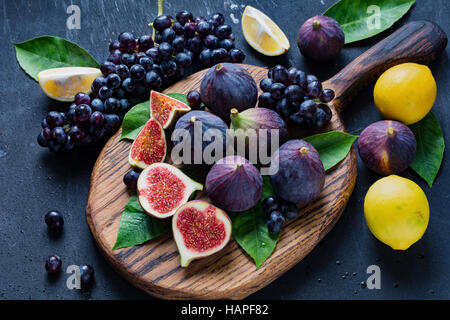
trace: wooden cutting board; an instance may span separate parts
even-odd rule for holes
[[[325,187],[317,200],[301,210],[299,217],[285,226],[278,243],[271,257],[257,270],[252,260],[233,240],[220,252],[212,256],[192,262],[188,268],[181,268],[177,249],[171,233],[165,234],[142,245],[111,251],[117,235],[121,215],[130,195],[122,181],[123,176],[130,168],[127,159],[131,142],[118,140],[121,134],[120,129],[107,143],[99,156],[92,173],[90,190],[87,205],[87,220],[92,233],[102,253],[120,274],[133,284],[154,296],[166,299],[241,299],[269,284],[305,257],[333,227],[341,215],[353,190],[356,179],[356,154],[353,148],[346,158],[326,175]],[[420,21],[407,24],[356,59],[335,76],[324,83],[324,87],[333,89],[336,93],[336,97],[333,101],[333,119],[326,130],[346,130],[339,114],[361,87],[370,83],[389,67],[406,61],[427,63],[436,58],[445,48],[447,41],[445,33],[433,23]],[[186,93],[193,89],[198,89],[206,69],[179,82],[164,92]],[[266,76],[267,70],[258,66],[243,65],[252,75],[257,83]]]

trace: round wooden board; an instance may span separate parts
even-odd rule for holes
[[[90,190],[87,206],[87,220],[93,235],[101,251],[121,275],[133,284],[154,296],[166,299],[241,299],[269,284],[305,257],[333,227],[341,215],[353,190],[356,179],[356,160],[354,148],[336,168],[327,173],[325,187],[317,200],[301,210],[298,218],[288,223],[284,228],[278,243],[271,257],[258,270],[251,258],[241,249],[235,241],[231,240],[224,250],[212,256],[192,262],[188,268],[181,268],[177,249],[171,233],[166,234],[141,245],[112,251],[116,238],[122,211],[130,196],[122,180],[123,176],[130,168],[127,160],[131,141],[119,141],[121,133],[120,129],[107,143],[99,156],[92,173]],[[199,88],[205,69],[179,82],[164,92],[174,92],[185,93]],[[243,65],[252,75],[257,83],[266,76],[267,70],[258,66]],[[327,130],[345,130],[341,118],[333,108],[333,118]],[[325,83],[325,87],[334,87],[330,84]]]

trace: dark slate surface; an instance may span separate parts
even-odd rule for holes
[[[109,41],[125,29],[140,34],[150,32],[146,26],[156,15],[156,1],[97,0],[52,1],[38,0],[1,0],[0,4],[1,12],[1,62],[0,170],[1,184],[0,201],[2,208],[0,215],[0,299],[148,299],[147,295],[126,282],[105,261],[96,247],[85,220],[85,207],[89,185],[89,177],[99,149],[78,152],[71,157],[56,157],[38,146],[35,139],[40,129],[40,123],[47,111],[54,109],[62,110],[65,106],[47,99],[37,84],[24,73],[16,62],[12,43],[47,34],[65,37],[88,49],[99,61],[105,58]],[[369,187],[378,177],[367,170],[359,160],[357,185],[342,218],[319,246],[301,262],[272,284],[251,296],[250,299],[412,299],[450,298],[448,271],[450,267],[449,219],[450,191],[450,177],[447,154],[443,166],[432,190],[412,172],[404,173],[423,188],[430,202],[431,216],[429,228],[421,241],[405,252],[395,252],[372,237],[363,219],[363,198]],[[291,49],[288,54],[277,58],[268,58],[253,51],[242,37],[240,23],[232,24],[237,38],[237,46],[245,49],[247,56],[246,63],[262,66],[272,66],[279,63],[289,66],[295,65],[326,80],[362,52],[406,22],[419,19],[435,20],[449,35],[450,31],[450,4],[448,0],[418,0],[411,11],[391,29],[371,39],[347,46],[336,63],[324,66],[307,64],[296,48],[295,41],[297,30],[306,19],[322,12],[332,4],[335,0],[281,1],[213,1],[167,1],[164,6],[166,14],[187,8],[199,16],[218,11],[225,13],[228,21],[240,18],[244,5],[249,4],[269,14],[283,29],[291,42]],[[55,253],[61,255],[64,265],[90,263],[96,268],[96,285],[89,293],[66,289],[67,274],[62,273],[58,279],[47,279],[44,269],[45,256]],[[431,66],[439,88],[434,111],[439,117],[447,141],[450,141],[450,88],[449,47],[442,57]],[[359,95],[343,116],[351,134],[359,134],[364,127],[381,118],[374,105],[371,86]],[[64,233],[60,239],[49,238],[43,220],[44,213],[51,209],[61,210],[66,220]],[[381,267],[382,290],[363,289],[359,283],[367,278],[366,268],[374,263]],[[82,13],[81,30],[67,30],[66,25],[66,7],[72,3],[79,5]],[[349,276],[342,279],[347,271]]]

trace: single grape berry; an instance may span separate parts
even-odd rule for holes
[[[280,211],[281,211],[283,215],[286,220],[290,220],[295,219],[298,215],[298,209],[296,205],[292,203],[284,201],[283,202],[280,207]]]
[[[323,89],[321,94],[320,97],[320,101],[326,103],[327,103],[334,99],[335,95],[335,92],[333,90],[329,89]]]
[[[115,72],[121,79],[125,79],[125,78],[129,77],[129,70],[128,66],[124,64],[121,64],[116,66],[116,70]]]
[[[105,61],[100,67],[100,69],[103,75],[106,76],[110,74],[115,72],[115,64],[109,61]]]
[[[178,52],[182,52],[184,48],[185,44],[185,40],[183,36],[179,36],[174,39],[172,43],[173,50],[178,53]]]
[[[231,34],[232,30],[231,26],[227,24],[225,24],[218,26],[215,30],[215,35],[220,39],[224,39],[228,37]]]
[[[171,26],[172,22],[171,18],[167,15],[161,15],[156,18],[153,23],[153,28],[160,32],[167,28],[168,28]]]
[[[102,76],[98,76],[93,82],[91,86],[91,88],[92,92],[97,93],[101,87],[106,86],[106,78]]]
[[[93,127],[97,128],[101,128],[103,127],[104,117],[102,113],[98,111],[96,111],[92,113],[90,119],[90,123]]]
[[[42,131],[43,136],[47,141],[52,140],[52,129],[51,129],[47,127],[48,128],[44,128]]]
[[[60,257],[56,255],[52,255],[46,258],[45,268],[48,274],[53,275],[59,273],[61,269],[62,263],[62,261]]]
[[[263,78],[260,83],[260,87],[263,92],[269,92],[271,87],[273,83],[273,81],[269,78]]]
[[[107,86],[104,86],[100,88],[98,92],[98,97],[102,100],[104,101],[105,100],[113,95],[113,90]]]
[[[140,58],[139,63],[141,65],[144,67],[145,71],[150,71],[153,65],[153,60],[149,57],[145,56],[145,57]]]
[[[176,63],[184,67],[191,65],[192,61],[192,60],[190,56],[183,52],[180,52],[176,54],[175,59]]]
[[[177,36],[180,36],[184,34],[184,29],[183,24],[179,23],[180,22],[175,22],[172,26],[173,31],[174,31]]]
[[[120,112],[124,113],[128,111],[131,107],[130,101],[127,99],[121,99],[119,100],[120,106]]]
[[[109,113],[113,113],[117,112],[120,108],[120,104],[118,99],[111,97],[107,99],[106,100],[104,104],[105,108],[105,112]]]
[[[154,46],[154,43],[152,37],[149,35],[144,35],[140,37],[138,43],[139,47],[139,51],[144,52]]]
[[[145,84],[148,88],[152,88],[157,89],[161,87],[162,83],[160,76],[154,71],[152,70],[146,74],[145,80]]]
[[[212,59],[214,64],[215,64],[228,61],[228,53],[225,49],[221,48],[220,48],[212,51]]]
[[[310,118],[312,118],[315,112],[317,107],[317,103],[315,101],[311,100],[307,100],[303,102],[302,102],[300,106],[299,113],[303,116]]]
[[[108,114],[104,116],[105,120],[104,121],[104,125],[107,130],[111,131],[118,128],[120,126],[121,122],[120,118],[118,115],[114,114]]]
[[[196,36],[193,37],[187,40],[186,47],[189,50],[195,54],[199,54],[201,50],[202,45],[202,41],[200,37]]]
[[[45,119],[49,129],[50,128],[51,129],[55,127],[64,125],[64,119],[63,115],[60,112],[52,111],[48,113]]]
[[[63,217],[61,213],[57,211],[50,211],[45,214],[44,220],[47,226],[48,230],[48,231],[58,233],[62,231],[64,223],[64,221]]]
[[[86,121],[90,118],[92,111],[91,107],[87,106],[89,105],[81,104],[75,108],[75,114],[77,122],[82,122]]]
[[[80,266],[80,278],[82,287],[88,287],[91,285],[92,285],[94,278],[94,269],[91,265],[87,264],[85,264]]]
[[[54,142],[58,144],[62,144],[66,141],[67,135],[63,127],[55,127],[52,131],[52,137]]]
[[[270,216],[270,214],[271,212],[279,209],[280,208],[280,204],[278,199],[274,196],[271,196],[264,199],[261,204],[261,207],[265,215]]]
[[[163,61],[161,64],[162,73],[168,77],[171,77],[175,75],[177,71],[177,65],[175,61],[171,60],[167,61]]]
[[[130,78],[134,80],[138,81],[142,80],[145,76],[146,72],[145,68],[141,65],[139,64],[135,64],[137,65],[133,65],[130,69]]]
[[[319,79],[314,75],[310,74],[306,76],[306,79],[307,83],[313,82],[315,81],[319,82]]]
[[[104,105],[101,99],[96,98],[92,100],[91,105],[92,110],[95,111],[104,112]]]
[[[175,31],[171,28],[165,28],[161,33],[161,40],[164,42],[173,43],[171,42],[175,39],[176,35]]]
[[[230,62],[235,63],[242,63],[245,59],[246,56],[244,52],[240,49],[239,49],[234,48],[229,51],[229,58]]]
[[[284,66],[278,65],[272,69],[272,73],[271,77],[274,82],[283,83],[281,84],[286,84],[288,83],[289,75],[287,70]]]
[[[193,20],[193,14],[185,10],[184,11],[178,12],[176,15],[176,20],[180,23],[184,25],[186,23]]]
[[[308,82],[306,90],[306,94],[307,94],[309,98],[314,99],[318,99],[321,94],[322,90],[322,86],[320,82],[318,81],[311,81],[313,82]]]
[[[196,31],[196,24],[193,22],[186,22],[184,25],[184,34],[186,38],[190,38],[194,36]]]
[[[291,105],[287,99],[286,98],[282,98],[282,99],[278,101],[276,108],[276,112],[283,118],[288,118],[291,113]]]
[[[159,50],[162,60],[168,60],[172,55],[172,46],[167,42],[162,42],[159,46]]]
[[[110,53],[114,52],[116,50],[120,49],[120,42],[117,40],[115,40],[110,43],[109,48]]]
[[[122,64],[124,64],[130,67],[136,63],[136,56],[133,54],[123,54],[120,60]],[[151,50],[150,48],[149,50]]]
[[[228,51],[232,49],[233,47],[234,49],[234,42],[229,39],[224,39],[219,41],[219,47],[222,48],[226,49]]]
[[[300,112],[295,112],[297,113],[294,113],[289,116],[289,120],[298,126],[304,129],[309,129],[313,127],[312,121],[311,118],[303,116]]]
[[[199,92],[194,90],[191,90],[187,95],[187,101],[190,107],[197,108],[201,105],[201,97]]]
[[[214,50],[212,49],[216,49],[219,45],[219,40],[215,35],[209,34],[211,35],[207,35],[203,41],[204,45],[208,48]]]
[[[110,74],[106,77],[107,82],[107,86],[111,89],[115,89],[120,87],[121,83],[121,78],[118,74],[114,73]]]
[[[132,33],[128,32],[124,32],[119,35],[118,40],[119,41],[121,50],[125,52],[125,51],[132,50],[134,47],[136,43],[135,42],[135,38]]]
[[[272,98],[271,94],[268,92],[263,92],[259,97],[259,102],[258,106],[261,107],[270,109],[274,109],[276,106],[277,102],[276,100]]]
[[[307,77],[305,72],[301,70],[298,70],[295,75],[292,81],[293,84],[297,84],[298,85],[304,89],[306,89],[307,81]]]
[[[197,32],[201,37],[205,37],[210,34],[214,31],[214,26],[209,23],[205,21],[202,21],[198,23],[196,30]]]
[[[300,86],[296,85],[289,85],[286,89],[284,95],[285,93],[286,98],[291,102],[299,102],[303,101],[303,97],[304,97],[303,91]]]
[[[159,49],[159,47],[153,47],[146,51],[146,55],[152,59],[155,64],[157,64],[161,62],[161,57]]]
[[[210,49],[205,49],[203,50],[202,50],[199,56],[199,61],[203,66],[207,66],[211,65],[212,59],[211,60],[212,53]]]
[[[84,138],[85,134],[84,130],[79,127],[78,125],[75,125],[71,127],[68,133],[70,138],[72,142],[79,142]]]
[[[85,104],[90,105],[91,101],[91,99],[89,95],[85,93],[80,92],[75,95],[74,102],[76,105]]]
[[[210,21],[213,25],[213,26],[217,28],[218,26],[222,25],[225,21],[225,20],[224,16],[220,13],[215,13],[210,17]]]
[[[280,232],[283,225],[285,221],[285,219],[280,211],[272,211],[270,215],[269,219],[267,223],[268,231],[273,234],[276,234]]]
[[[137,186],[137,182],[140,174],[141,173],[137,171],[133,169],[133,170],[128,171],[124,176],[123,179],[124,184],[131,190],[136,190]]]
[[[286,88],[284,84],[276,82],[272,84],[272,85],[270,88],[270,93],[274,99],[279,100],[284,96],[285,88]]]
[[[122,83],[122,87],[126,92],[131,93],[135,90],[135,82],[130,78],[125,78]]]
[[[37,140],[38,144],[42,147],[47,147],[48,145],[47,139],[45,137],[43,132],[42,132],[38,135]]]

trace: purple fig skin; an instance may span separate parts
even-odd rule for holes
[[[261,197],[263,188],[263,180],[259,170],[246,159],[240,156],[228,156],[216,162],[209,172],[206,178],[206,191],[212,202],[224,210],[228,210],[234,212],[241,212],[251,208],[257,204]]]
[[[299,48],[302,54],[308,58],[320,62],[326,62],[335,59],[342,49],[345,43],[345,36],[341,27],[337,21],[332,18],[324,16],[316,16],[307,20],[300,28],[298,33],[297,42]]]
[[[250,74],[246,70],[239,66],[231,63],[220,63],[210,68],[205,75],[201,83],[200,92],[202,101],[207,108],[227,122],[229,122],[230,110],[235,107],[240,112],[255,106],[257,101],[257,93],[258,91],[256,83]]]
[[[316,149],[310,144],[302,140],[290,140],[281,146],[278,151],[273,154],[271,161],[271,170],[276,170],[276,162],[279,167],[277,172],[270,176],[270,180],[275,191],[282,199],[302,206],[308,204],[319,196],[323,188],[325,180],[325,171],[322,162]]]
[[[407,169],[414,159],[416,152],[416,140],[414,134],[407,126],[400,122],[389,120],[383,120],[372,124],[363,130],[358,140],[358,149],[360,157],[369,169],[381,175],[387,175],[399,173]]]

